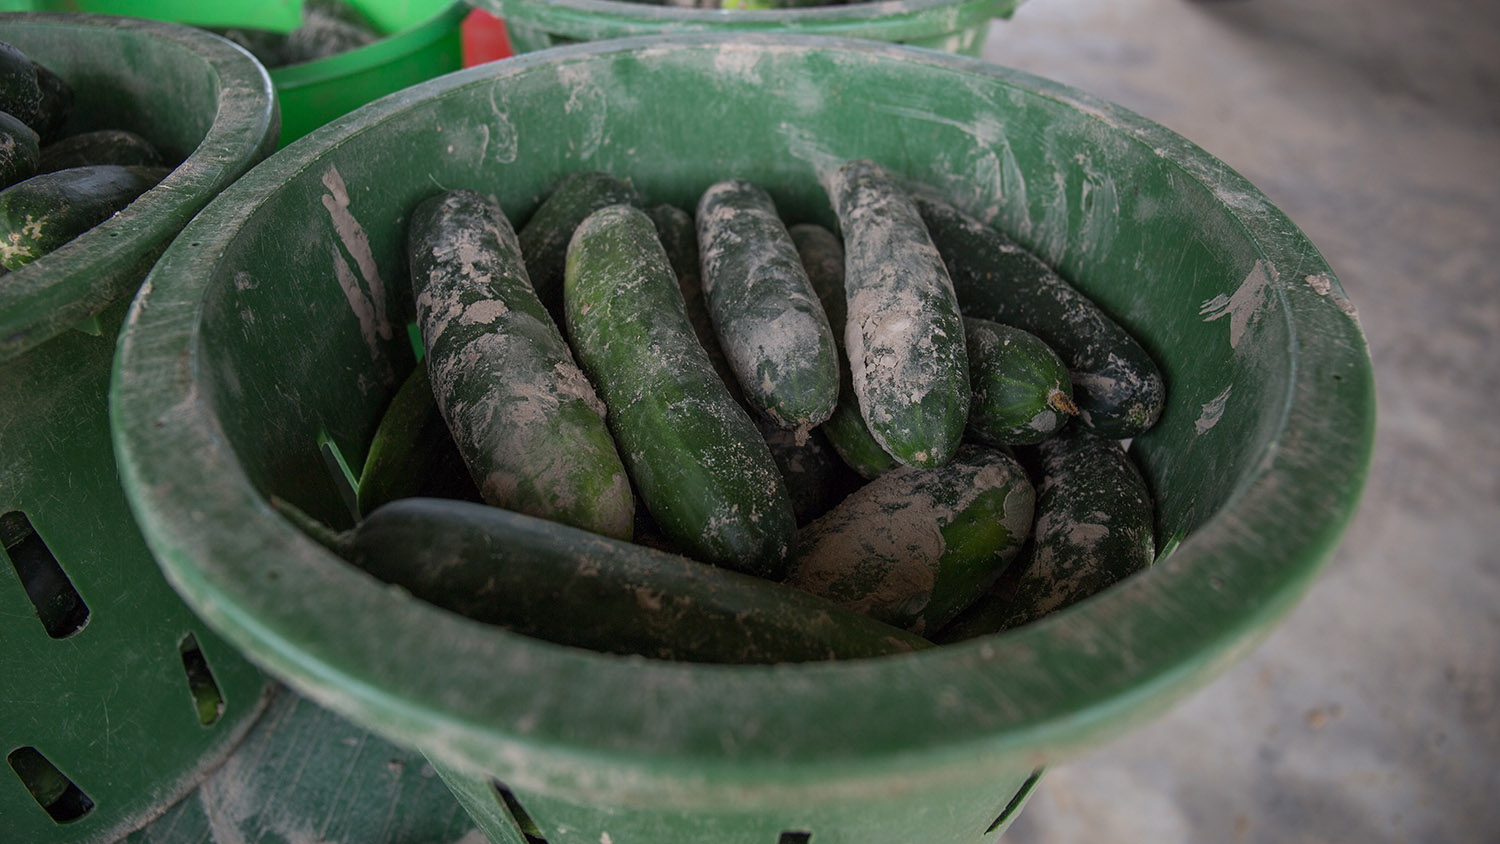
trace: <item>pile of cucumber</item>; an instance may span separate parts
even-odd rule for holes
[[[379,425],[358,483],[359,524],[342,535],[303,525],[366,572],[452,611],[566,645],[668,659],[765,663],[886,655],[1017,627],[1073,603],[1150,564],[1154,553],[1152,504],[1143,478],[1119,444],[1153,424],[1165,398],[1161,375],[1144,350],[1103,312],[1018,244],[924,190],[905,187],[873,161],[851,161],[824,181],[841,235],[808,223],[786,226],[766,191],[738,178],[707,187],[693,212],[646,203],[628,182],[600,172],[563,178],[518,233],[495,202],[471,190],[451,190],[426,199],[411,213],[407,246],[423,357]]]
[[[242,46],[267,68],[279,68],[327,58],[374,43],[383,36],[367,15],[346,0],[305,0],[301,9],[302,23],[290,32],[279,32],[247,27],[223,27],[210,30]]]
[[[129,131],[109,129],[62,136],[73,109],[74,95],[72,85],[12,45],[0,41],[0,274],[19,268],[57,248],[114,215],[170,173],[158,151],[146,140]]]

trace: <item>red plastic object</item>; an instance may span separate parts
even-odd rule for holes
[[[513,52],[505,26],[504,21],[476,8],[468,14],[461,26],[463,66],[468,67],[512,56]]]

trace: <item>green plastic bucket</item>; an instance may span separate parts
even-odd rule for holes
[[[112,126],[137,131],[182,163],[165,180],[115,217],[25,267],[0,276],[0,610],[0,748],[0,826],[13,842],[109,841],[145,822],[186,791],[234,745],[259,710],[265,681],[257,671],[193,615],[162,578],[120,491],[108,427],[106,395],[116,334],[128,303],[162,249],[209,200],[275,148],[278,113],[266,71],[230,43],[200,31],[157,22],[78,15],[0,14],[0,36],[72,83],[78,99],[67,132]]]
[[[794,9],[743,11],[683,8],[620,0],[474,0],[474,5],[504,19],[514,51],[522,53],[570,43],[624,37],[695,32],[724,34],[733,31],[777,32],[859,38],[908,44],[979,57],[993,19],[1010,17],[1023,0],[886,0]]]
[[[370,45],[324,59],[270,70],[282,104],[282,146],[290,143],[332,119],[380,97],[462,67],[461,24],[470,7],[464,0],[352,0],[352,4],[368,15],[388,36]]]
[[[459,69],[462,65],[461,24],[470,7],[464,0],[350,0],[351,4],[366,14],[388,36],[367,46],[315,61],[270,70],[280,99],[282,127],[280,136],[282,147],[332,119],[377,98],[425,80]],[[107,9],[115,13],[164,20],[180,20],[184,0],[29,0],[35,9],[64,11]],[[282,19],[287,4],[255,0],[220,0],[206,5],[216,21]],[[207,16],[208,11],[198,12],[199,19]]]
[[[962,57],[866,41],[743,33],[732,38],[686,35],[604,41],[530,54],[448,75],[363,108],[283,150],[208,207],[157,266],[121,340],[113,390],[114,430],[126,493],[169,579],[204,617],[270,671],[321,703],[428,755],[494,841],[520,844],[519,808],[549,844],[994,841],[1023,802],[1037,768],[1158,714],[1254,647],[1308,587],[1349,521],[1368,466],[1373,428],[1373,382],[1365,340],[1339,284],[1312,244],[1254,186],[1181,137],[1134,114],[1056,83]],[[494,195],[518,222],[564,172],[598,168],[629,176],[648,200],[690,207],[709,184],[732,175],[763,184],[788,219],[833,222],[818,176],[852,157],[871,157],[1018,235],[1143,339],[1168,377],[1169,407],[1133,449],[1158,497],[1159,562],[1107,592],[1024,629],[913,654],[826,664],[715,667],[607,655],[540,642],[434,608],[353,568],[300,532],[268,504],[275,495],[338,527],[349,515],[322,451],[331,442],[357,473],[379,415],[413,361],[404,328],[414,312],[402,241],[409,209],[440,189],[466,186]]]

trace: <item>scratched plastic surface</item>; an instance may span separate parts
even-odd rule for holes
[[[275,156],[205,212],[158,266],[122,340],[113,404],[123,483],[150,540],[186,597],[217,628],[286,681],[361,724],[429,755],[494,840],[517,844],[516,805],[526,810],[550,844],[713,841],[721,844],[994,842],[1016,810],[1036,767],[1097,744],[1166,709],[1253,646],[1301,596],[1338,540],[1362,487],[1374,427],[1370,361],[1351,304],[1312,244],[1248,182],[1189,142],[1158,125],[1066,86],[961,57],[865,41],[745,34],[732,40],[688,35],[597,42],[535,53],[449,75],[358,111]],[[790,221],[834,222],[819,178],[851,158],[870,157],[1016,235],[1142,339],[1165,371],[1169,403],[1157,426],[1133,446],[1159,502],[1157,564],[1104,593],[1021,630],[902,656],[794,666],[704,666],[620,658],[546,644],[454,616],[379,584],[318,546],[266,506],[273,493],[340,528],[349,514],[319,449],[332,442],[356,471],[382,409],[413,363],[405,329],[412,307],[402,239],[408,210],[446,186],[493,192],[511,217],[523,220],[562,173],[599,168],[630,177],[647,201],[690,207],[707,186],[732,174],[761,184]]]
[[[0,37],[73,83],[78,100],[68,132],[106,127],[134,129],[183,163],[159,185],[112,219],[20,269],[0,277],[0,579],[0,749],[10,764],[0,764],[0,840],[32,843],[112,841],[185,792],[232,747],[259,711],[265,678],[192,614],[167,584],[141,538],[119,488],[107,418],[106,394],[116,335],[127,304],[155,259],[185,223],[222,188],[274,149],[277,125],[270,83],[261,67],[219,39],[179,26],[78,15],[0,15]],[[62,774],[83,797],[59,797],[40,760]]]
[[[615,38],[678,33],[726,33],[734,31],[774,32],[850,37],[906,44],[979,57],[992,20],[1011,17],[1024,0],[890,0],[787,9],[753,10],[698,9],[628,0],[475,0],[474,5],[504,19],[512,46],[518,54],[571,43]]]
[[[484,839],[441,779],[420,753],[397,746],[282,688],[233,754],[193,792],[149,825],[124,839],[123,844],[295,844],[302,841],[329,844],[485,844]]]

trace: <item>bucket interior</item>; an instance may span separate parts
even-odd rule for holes
[[[441,760],[553,798],[621,806],[805,806],[824,800],[877,802],[978,777],[1026,779],[1037,765],[1150,716],[1214,673],[1276,621],[1311,579],[1354,505],[1369,447],[1369,360],[1338,285],[1314,249],[1252,186],[1176,134],[1056,83],[960,58],[869,43],[816,38],[671,36],[573,47],[472,69],[410,89],[330,125],[240,183],[158,267],[117,373],[116,434],[128,466],[124,482],[175,585],[218,626],[304,692]],[[736,667],[671,664],[575,651],[460,619],[386,588],[309,542],[267,506],[274,495],[339,528],[351,522],[328,457],[330,444],[356,475],[380,413],[413,362],[406,329],[413,313],[403,245],[408,212],[418,201],[448,187],[489,193],[520,224],[563,173],[595,168],[630,178],[646,199],[691,209],[709,183],[740,176],[766,188],[787,222],[834,222],[818,178],[851,158],[872,158],[901,176],[930,185],[1030,246],[1143,341],[1166,375],[1169,407],[1133,450],[1157,498],[1158,564],[1111,591],[1021,631],[905,656],[817,665]],[[152,303],[181,302],[182,313],[152,317]],[[1320,446],[1341,425],[1346,450]],[[147,344],[146,331],[174,333],[167,344]],[[188,361],[165,373],[150,370],[164,360]]]

